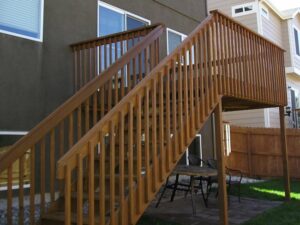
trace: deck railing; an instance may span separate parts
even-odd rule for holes
[[[86,54],[83,52],[90,52],[89,59],[100,60],[95,55],[95,50],[104,43],[110,46],[116,43],[134,39],[132,47],[116,57],[112,66],[106,65],[105,70],[101,70],[99,76],[92,78],[99,72],[95,70],[99,61],[88,61],[84,55],[82,58],[83,67],[81,67],[82,73],[77,72],[82,79],[83,74],[87,75],[88,70],[91,81],[87,83],[88,78],[80,85],[81,89],[73,96],[45,119],[33,129],[24,137],[14,144],[6,154],[1,155],[0,162],[0,176],[6,176],[6,182],[7,192],[0,196],[1,200],[6,198],[7,209],[6,224],[24,224],[24,214],[30,207],[30,224],[34,224],[39,218],[35,218],[36,211],[43,215],[47,210],[48,202],[53,203],[57,198],[56,192],[63,190],[63,184],[59,183],[55,176],[57,159],[61,157],[111,109],[115,105],[133,88],[137,85],[150,70],[158,63],[159,39],[164,29],[163,25],[158,24],[152,26],[105,37],[73,45],[72,46],[76,54],[81,55]],[[29,190],[24,188],[24,172],[25,158],[28,153],[30,156],[30,167]],[[13,177],[12,170],[16,162],[19,166],[19,183],[16,195],[13,190]],[[13,215],[13,201],[18,204],[19,212],[18,221],[15,221]],[[26,205],[29,197],[29,205]],[[141,62],[142,56],[145,61]],[[128,82],[125,82],[126,77]]]
[[[163,60],[142,81],[77,143],[58,163],[58,178],[63,180],[65,184],[64,197],[65,225],[71,224],[71,213],[76,212],[76,220],[79,224],[84,218],[91,224],[134,224],[158,191],[165,178],[169,175],[186,148],[212,112],[223,96],[228,96],[268,104],[272,106],[282,106],[286,104],[286,89],[282,49],[219,12],[213,11],[185,40],[176,50]],[[75,194],[77,200],[76,206],[71,204]],[[83,203],[88,208],[87,215],[83,211]],[[83,202],[85,192],[88,197]]]

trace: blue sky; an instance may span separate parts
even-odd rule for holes
[[[300,0],[269,0],[280,10],[287,10],[287,9],[299,7],[300,9]]]

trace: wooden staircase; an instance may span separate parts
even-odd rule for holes
[[[11,166],[17,160],[22,167],[23,156],[29,148],[32,164],[30,190],[31,224],[35,223],[34,212],[35,192],[41,195],[41,214],[39,218],[42,224],[135,224],[141,216],[198,132],[214,110],[231,110],[282,106],[286,105],[286,90],[283,57],[283,50],[274,44],[217,11],[213,11],[185,40],[174,52],[159,62],[158,57],[159,44],[158,39],[162,32],[162,25],[157,25],[144,29],[144,33],[138,30],[125,34],[123,39],[110,37],[99,44],[97,40],[73,45],[74,55],[76,88],[78,92],[48,120],[48,127],[43,124],[36,128],[26,137],[13,146],[10,154],[0,159],[0,171],[8,170],[8,223],[12,222],[11,215],[12,199]],[[118,44],[129,39],[138,40],[137,44],[117,59],[104,63],[106,67],[100,76],[85,84],[96,72],[97,68],[94,58],[101,61],[101,57],[107,58]],[[50,189],[45,188],[45,183],[41,183],[39,191],[34,190],[36,177],[34,164],[36,155],[45,163],[45,148],[49,148],[50,166]],[[45,192],[50,192],[50,208],[45,208]],[[56,166],[55,159],[56,149],[63,149]],[[110,52],[98,57],[95,52],[102,52],[100,45]],[[45,165],[41,166],[40,177],[44,178],[46,174]],[[21,189],[18,199],[21,207],[24,194]],[[216,132],[221,135],[221,125]],[[59,193],[59,197],[55,199],[55,192]],[[53,176],[56,170],[58,179]]]

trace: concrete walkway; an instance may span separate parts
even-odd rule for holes
[[[195,200],[196,204],[196,216],[192,216],[192,207],[190,195],[185,198],[181,195],[179,196],[172,202],[169,201],[169,198],[163,198],[158,208],[155,208],[156,201],[153,201],[146,211],[145,215],[162,219],[166,221],[174,222],[179,224],[188,225],[219,225],[218,202],[216,198],[212,195],[209,200],[209,207],[205,209],[203,201],[200,195],[196,196]],[[230,196],[229,215],[229,219],[230,225],[234,225],[241,224],[246,221],[253,217],[254,217],[268,209],[275,207],[281,204],[281,202],[278,202],[261,200],[245,198],[241,198],[241,203],[239,203],[237,197]]]

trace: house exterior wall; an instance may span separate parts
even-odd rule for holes
[[[243,4],[248,3],[255,2],[256,6],[258,6],[258,2],[254,0],[253,1],[249,0],[250,1],[240,0],[226,0],[228,1],[220,0],[208,0],[207,2],[207,6],[208,12],[212,10],[218,9],[219,10],[231,17],[232,17],[232,6],[240,5]],[[234,19],[240,22],[244,25],[253,30],[257,32],[258,28],[256,13],[252,13],[252,14],[242,16],[234,17]]]
[[[264,109],[257,109],[253,110],[248,110],[229,112],[224,112],[223,115],[223,119],[230,122],[230,125],[242,126],[253,127],[263,127],[265,126],[264,113]]]
[[[9,131],[16,130],[29,130],[66,100],[73,94],[73,63],[72,53],[69,45],[76,42],[97,37],[97,0],[63,0],[65,1],[53,0],[50,1],[44,0],[44,23],[43,42],[37,42],[0,33],[0,106],[0,130],[5,130]],[[171,28],[187,34],[193,30],[206,16],[206,0],[188,0],[184,1],[176,0],[104,0],[108,3],[151,20],[152,24],[158,22],[164,23]],[[161,49],[166,50],[165,40],[161,45]]]
[[[295,41],[293,32],[294,27],[296,27],[300,32],[300,16],[299,14],[293,19],[292,20],[291,24],[292,26],[292,30],[291,28],[292,35],[291,33],[292,41],[292,56],[294,59],[294,64],[293,66],[299,70],[300,70],[300,58],[297,54],[296,56],[296,52]]]
[[[258,12],[260,17],[261,17],[262,35],[275,43],[280,46],[283,46],[282,35],[282,19],[269,7],[265,4],[262,4],[262,6],[268,9],[269,13],[269,18],[267,19],[266,17],[262,16],[260,11]]]
[[[283,46],[282,46],[285,50],[286,51],[284,55],[285,65],[286,67],[290,67],[292,66],[291,43],[290,41],[292,33],[291,34],[291,29],[289,28],[290,24],[289,25],[289,20],[286,20],[282,22],[282,40]]]

